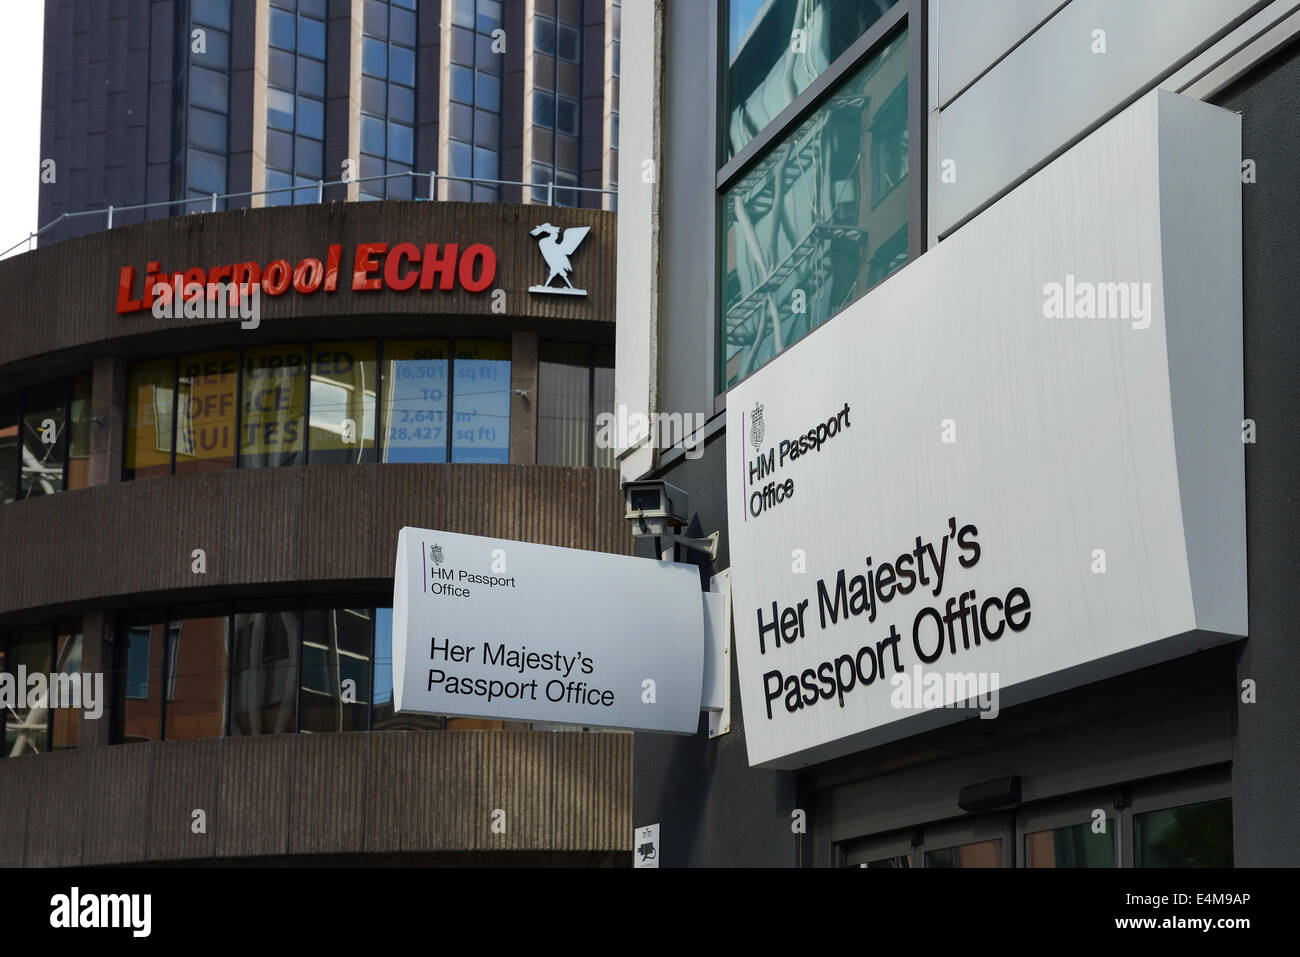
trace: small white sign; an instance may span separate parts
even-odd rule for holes
[[[659,868],[659,823],[635,828],[633,855],[635,868]]]
[[[698,572],[694,566],[633,557],[407,527],[399,532],[394,589],[393,630],[394,703],[397,712],[463,716],[693,734],[698,728],[703,676],[704,608]]]

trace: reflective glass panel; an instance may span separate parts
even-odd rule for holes
[[[1024,834],[1025,866],[1032,868],[1060,868],[1075,867],[1094,868],[1115,866],[1115,820],[1108,817],[1104,834],[1094,832],[1091,822],[1054,828]]]
[[[321,61],[299,56],[298,61],[298,92],[313,95],[322,99],[325,95],[325,64]]]
[[[73,698],[62,702],[60,706],[52,711],[53,727],[53,750],[76,749],[82,710],[79,706],[82,702],[90,704],[90,695],[97,692],[92,683],[83,688],[79,676],[77,685],[68,689]],[[81,675],[83,638],[80,619],[60,623],[56,640],[54,672],[66,676]],[[107,712],[108,702],[102,698],[95,703],[100,709],[100,717]],[[108,690],[105,686],[102,691],[105,695]]]
[[[179,361],[176,474],[230,469],[235,467],[238,356],[235,350],[182,355]]]
[[[235,736],[294,732],[300,627],[298,611],[237,612],[234,616],[231,669],[231,710],[230,735]]]
[[[300,17],[299,22],[298,48],[301,53],[324,61],[326,48],[326,30],[324,22],[306,17]]]
[[[228,111],[228,79],[226,74],[195,66],[190,70],[190,105],[202,107],[221,113]]]
[[[392,608],[375,608],[374,683],[372,703],[373,709],[373,730],[442,730],[444,723],[441,717],[409,714],[397,714],[394,709],[393,695],[392,648]]]
[[[62,491],[66,445],[65,424],[67,393],[66,383],[58,382],[27,390],[23,395],[21,496],[28,498]]]
[[[722,362],[725,387],[730,387],[860,297],[907,260],[908,190],[900,187],[907,174],[906,111],[898,115],[895,104],[907,101],[907,39],[902,33],[845,80],[821,107],[779,142],[723,196]],[[802,297],[802,308],[794,308],[796,292]]]
[[[73,379],[69,408],[70,412],[67,487],[72,490],[90,487],[90,473],[92,410],[91,377],[87,374],[80,374]]]
[[[884,14],[897,0],[727,0],[728,20],[727,64],[724,77],[728,158],[740,150],[802,92]]]
[[[172,428],[175,385],[175,364],[170,358],[131,365],[128,375],[128,383],[125,462],[128,478],[137,478],[171,473]]]
[[[447,403],[448,345],[446,341],[418,341],[401,340],[384,342],[384,395],[382,404],[384,420],[384,462],[445,462],[447,458]]]
[[[122,655],[121,690],[121,723],[120,738],[125,744],[157,740],[160,732],[162,699],[159,679],[162,673],[162,657],[165,645],[166,624],[162,622],[137,621],[127,628]]]
[[[481,463],[509,463],[510,347],[508,342],[491,340],[455,340],[455,382],[453,400],[454,424],[452,462]]]
[[[309,609],[304,612],[301,679],[299,695],[300,732],[367,731],[369,721],[370,677],[373,631],[370,609]]]
[[[590,348],[585,344],[543,342],[539,348],[537,406],[537,463],[543,465],[586,466],[591,445]]]
[[[991,839],[925,852],[925,868],[994,868],[1003,866],[1002,840],[998,839]]]
[[[245,350],[239,467],[268,467],[304,464],[304,423],[306,392],[306,345],[290,345]]]
[[[593,379],[593,423],[598,437],[602,414],[612,416],[615,411],[615,402],[614,349],[610,347],[597,347]],[[594,463],[596,467],[613,467],[617,450],[611,441],[599,442],[595,446]]]
[[[375,418],[377,383],[376,346],[374,342],[322,342],[314,345],[311,366],[310,423],[310,446],[309,459],[311,464],[354,464],[374,461]]]
[[[10,757],[47,752],[49,721],[49,688],[45,689],[45,697],[38,697],[40,691],[29,682],[24,699],[27,707],[19,707],[17,702],[5,709],[4,741],[4,755]],[[52,628],[42,626],[15,632],[10,639],[8,656],[5,662],[6,669],[15,683],[21,666],[29,677],[38,674],[46,675],[46,682],[50,673],[53,641]]]
[[[167,646],[166,697],[166,738],[173,739],[221,737],[225,729],[227,662],[229,616],[223,614],[209,617],[183,617],[172,622]]]
[[[1231,868],[1233,864],[1233,836],[1231,799],[1220,799],[1134,815],[1134,867],[1217,868]]]

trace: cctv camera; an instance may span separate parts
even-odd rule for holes
[[[686,525],[689,520],[689,502],[687,494],[680,489],[662,480],[623,482],[626,506],[626,517],[633,527],[633,536],[663,536],[669,526],[678,527]]]

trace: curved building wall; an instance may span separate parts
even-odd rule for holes
[[[387,201],[231,211],[162,220],[75,238],[0,263],[0,289],[11,321],[0,325],[0,640],[1,669],[103,675],[98,718],[24,701],[6,713],[0,787],[5,864],[67,865],[192,859],[267,860],[306,854],[455,864],[487,849],[517,852],[533,863],[622,863],[630,830],[630,735],[562,733],[524,724],[392,714],[390,613],[396,534],[405,525],[625,554],[631,551],[616,472],[594,442],[593,418],[612,398],[615,215],[604,211],[487,204]],[[261,281],[251,312],[224,311],[198,297],[171,316],[145,296],[177,275],[185,282]],[[511,821],[504,835],[489,828],[497,808]],[[337,376],[340,354],[365,375]],[[193,831],[192,811],[204,809],[207,831]],[[446,821],[424,810],[461,805]],[[330,389],[352,395],[329,407]]]

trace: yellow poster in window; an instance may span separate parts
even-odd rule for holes
[[[168,358],[131,365],[128,377],[126,440],[126,467],[130,477],[170,474],[174,377],[174,361]]]
[[[176,474],[230,469],[235,467],[238,356],[234,349],[216,352],[184,355],[179,359]]]

